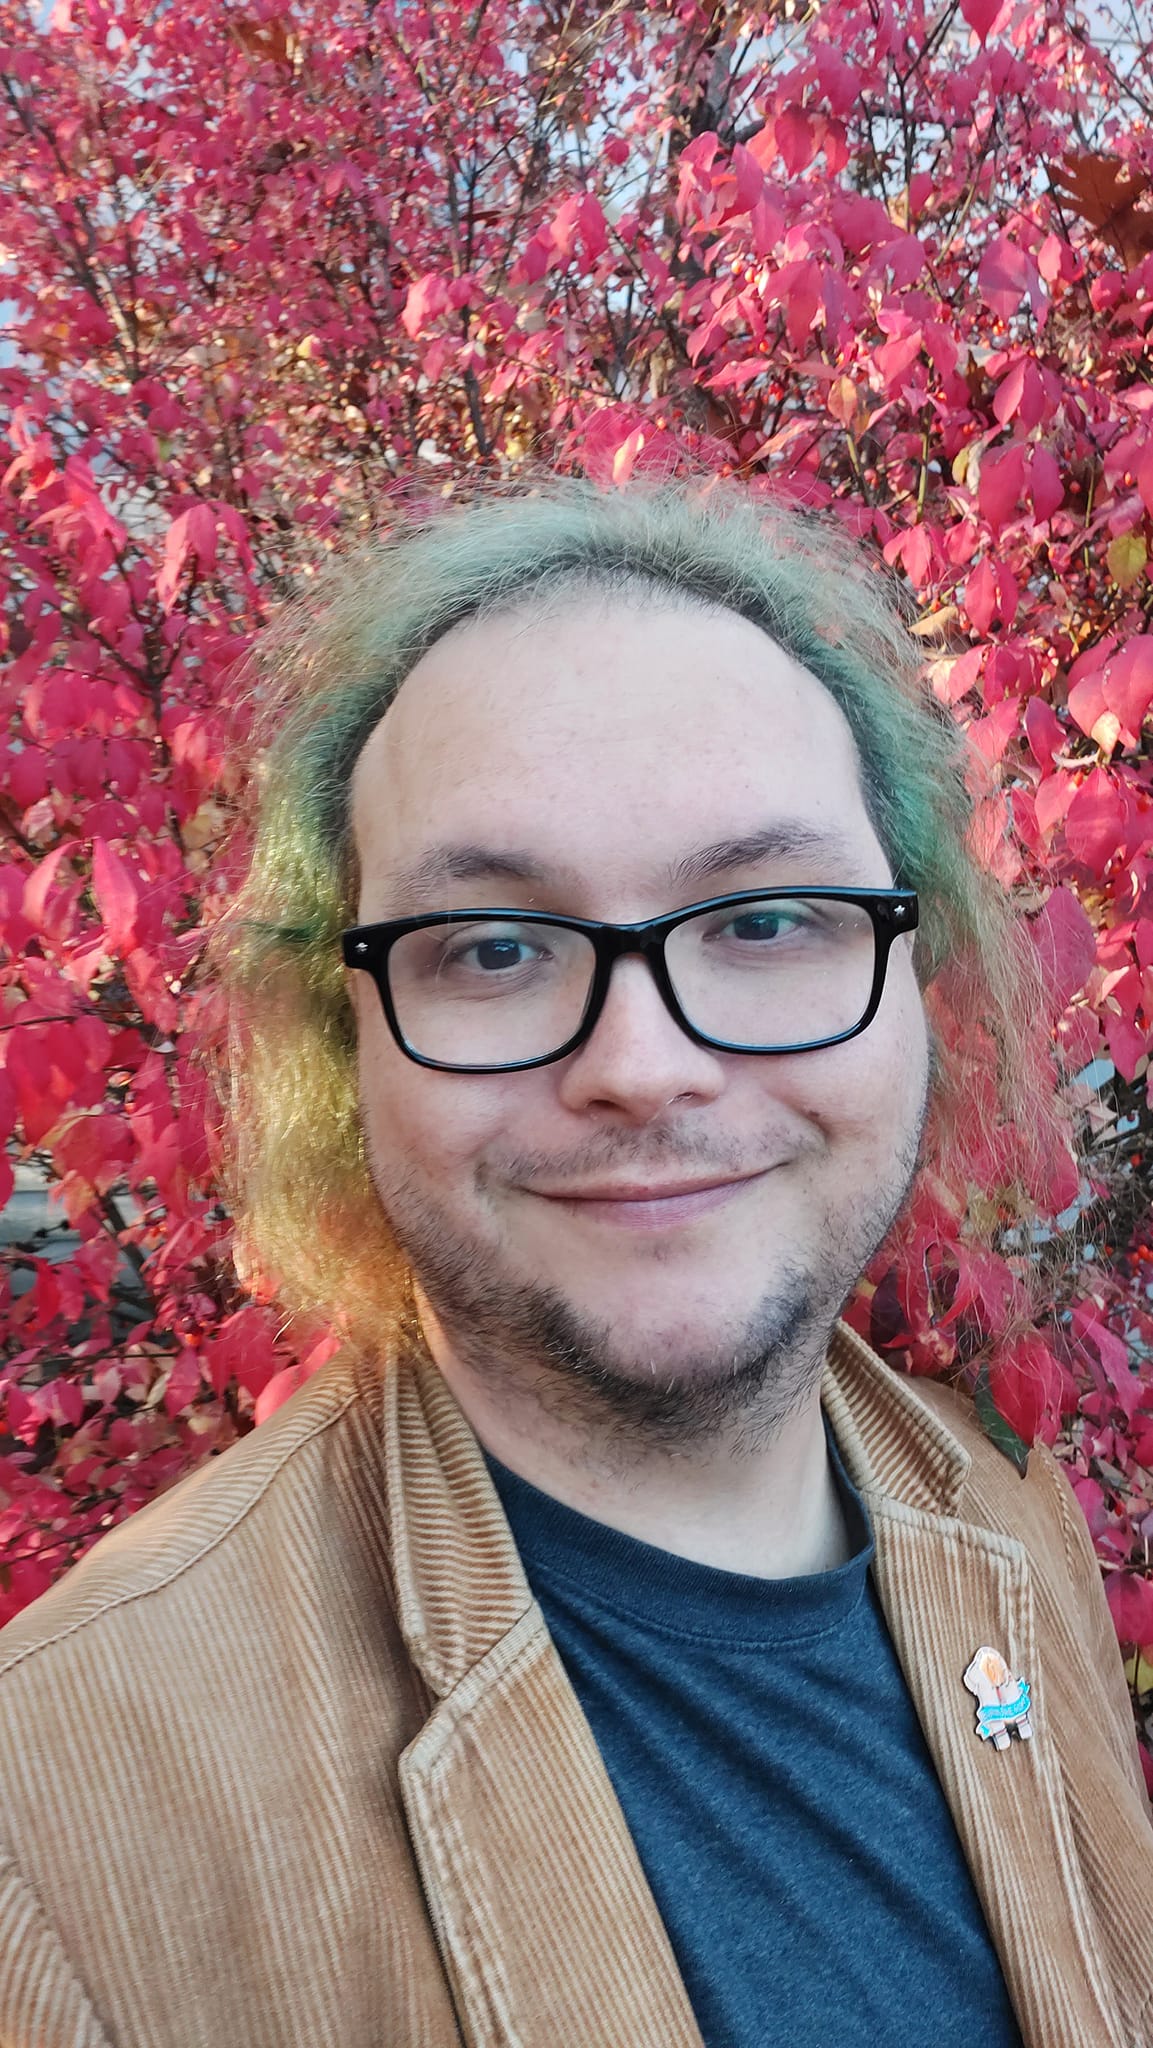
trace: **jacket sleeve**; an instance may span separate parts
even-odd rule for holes
[[[1105,1593],[1100,1568],[1089,1527],[1063,1466],[1043,1445],[1035,1445],[1032,1455],[1041,1459],[1054,1484],[1060,1506],[1067,1564],[1082,1632],[1112,1713],[1113,1726],[1110,1731],[1114,1747],[1134,1781],[1144,1808],[1149,1812],[1149,1796],[1141,1763],[1132,1707],[1120,1646]]]
[[[62,1944],[12,1861],[0,1851],[0,2048],[112,2048],[111,2040],[100,2024],[69,1963]]]

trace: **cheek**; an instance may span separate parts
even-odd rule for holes
[[[900,962],[895,962],[890,986],[886,991],[889,1003],[883,1002],[877,1021],[882,1027],[879,1037],[879,1046],[890,1065],[895,1067],[919,1105],[923,1097],[929,1070],[930,1042],[928,1019],[919,985],[914,974],[910,955],[906,952]]]
[[[879,1153],[904,1152],[924,1113],[929,1067],[929,1045],[927,1021],[912,967],[895,978],[875,1022],[861,1037],[861,1062],[856,1079],[858,1116],[874,1134],[874,1148]]]
[[[872,1162],[884,1162],[905,1150],[922,1112],[928,1071],[928,1040],[926,1020],[917,984],[910,968],[889,981],[877,1016],[862,1034],[842,1045],[792,1059],[786,1094],[797,1111],[823,1134],[827,1158],[836,1162],[836,1171],[843,1171],[849,1151]]]
[[[510,1124],[509,1107],[502,1091],[480,1077],[454,1076],[419,1067],[391,1046],[365,1046],[359,1066],[362,1110],[376,1168],[393,1184],[415,1177],[429,1184],[449,1186],[467,1178],[480,1158]]]

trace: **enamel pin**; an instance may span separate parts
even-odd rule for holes
[[[983,1645],[977,1651],[964,1676],[965,1687],[977,1697],[976,1731],[983,1740],[992,1740],[998,1751],[1010,1747],[1010,1729],[1015,1726],[1021,1739],[1031,1739],[1033,1732],[1030,1720],[1030,1689],[1026,1680],[1013,1675],[1005,1661],[995,1649]]]

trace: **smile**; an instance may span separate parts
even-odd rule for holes
[[[680,1183],[662,1189],[651,1185],[628,1184],[576,1194],[539,1194],[538,1198],[565,1209],[587,1221],[601,1222],[612,1227],[646,1231],[664,1229],[692,1220],[724,1205],[764,1176],[760,1173],[738,1179],[709,1183]]]

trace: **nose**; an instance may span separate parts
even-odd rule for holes
[[[648,1123],[676,1097],[703,1104],[715,1099],[725,1086],[724,1056],[692,1040],[672,1016],[643,957],[628,955],[614,962],[604,1005],[590,1037],[557,1068],[561,1101],[574,1112],[612,1112],[637,1124]]]

